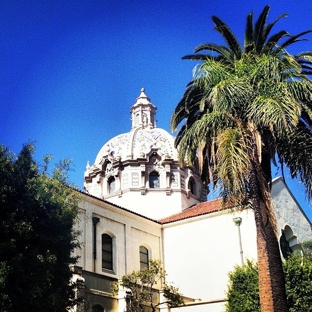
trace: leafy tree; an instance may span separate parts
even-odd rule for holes
[[[73,304],[75,286],[69,282],[72,274],[70,267],[77,259],[70,254],[78,246],[77,235],[73,230],[73,224],[78,212],[78,199],[77,194],[67,183],[67,177],[68,161],[63,161],[56,167],[51,177],[46,172],[48,162],[50,158],[46,156],[43,172],[39,174],[39,166],[33,159],[34,147],[30,144],[26,144],[18,156],[14,157],[7,148],[0,145],[0,238],[0,311],[66,311],[67,307]]]
[[[184,304],[182,296],[179,292],[179,289],[165,282],[166,273],[164,269],[163,269],[159,260],[149,260],[149,268],[145,268],[139,271],[134,271],[130,274],[124,275],[119,283],[117,281],[113,286],[113,293],[117,296],[120,287],[126,290],[126,294],[125,298],[127,306],[127,311],[133,312],[154,311],[162,304],[166,304],[170,307],[176,307]],[[160,286],[163,293],[164,301],[160,301],[159,291],[154,286]]]
[[[283,268],[285,276],[287,300],[290,312],[312,312],[312,259],[308,256],[304,255],[292,254],[283,264]],[[226,312],[255,312],[260,311],[259,291],[258,282],[258,269],[257,264],[251,261],[247,261],[245,265],[235,267],[234,271],[229,273],[229,284],[227,294]]]
[[[277,165],[278,160],[281,168],[289,167],[292,177],[298,177],[306,187],[308,199],[312,197],[312,135],[311,131],[312,121],[312,83],[308,76],[312,73],[312,52],[304,52],[294,55],[287,52],[286,48],[300,40],[308,31],[293,36],[283,30],[271,35],[274,26],[285,14],[281,16],[271,23],[267,24],[267,18],[270,7],[266,6],[254,24],[252,12],[247,16],[244,46],[239,45],[238,40],[228,26],[216,16],[212,17],[215,27],[225,40],[226,46],[211,43],[203,44],[197,47],[194,55],[187,55],[183,59],[198,60],[202,62],[196,68],[194,78],[187,86],[184,94],[174,111],[171,120],[171,128],[178,131],[175,143],[179,150],[179,160],[184,164],[198,163],[202,179],[206,184],[220,187],[224,204],[238,208],[250,206],[254,211],[257,234],[258,260],[260,269],[259,279],[261,311],[288,311],[275,217],[270,192],[272,177],[272,164]]]

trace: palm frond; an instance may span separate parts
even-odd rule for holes
[[[215,25],[215,29],[221,34],[227,43],[229,47],[233,52],[237,59],[239,59],[241,57],[242,51],[239,43],[235,36],[231,30],[222,20],[215,16],[212,16],[212,19]]]
[[[170,127],[172,131],[176,131],[177,128],[180,123],[184,120],[192,117],[192,116],[196,117],[198,110],[199,112],[200,102],[201,100],[204,95],[203,94],[204,90],[200,88],[201,87],[192,83],[186,89],[184,94],[182,98],[176,107],[171,117],[170,123]]]
[[[218,107],[218,109],[229,112],[237,111],[235,112],[243,113],[243,108],[245,103],[247,103],[250,99],[250,93],[253,91],[249,87],[245,80],[241,79],[233,78],[225,79],[221,81],[212,88],[209,94],[207,94],[207,98],[211,105]]]
[[[215,169],[215,173],[217,176],[217,180],[222,181],[222,185],[230,197],[234,197],[238,196],[240,198],[246,191],[246,174],[250,169],[249,155],[250,151],[246,143],[242,129],[236,128],[228,128],[218,135],[216,143],[217,147],[217,151],[216,155],[217,159],[217,164]]]
[[[268,13],[270,9],[270,6],[266,5],[263,10],[260,14],[256,22],[254,29],[254,37],[255,47],[257,52],[260,53],[264,42],[264,32],[266,24]]]
[[[266,53],[271,53],[274,48],[276,48],[280,40],[285,37],[289,37],[290,35],[287,31],[283,30],[282,30],[277,33],[273,35],[266,41],[265,46],[264,48]]]
[[[266,42],[269,35],[272,29],[279,20],[285,17],[287,17],[287,14],[282,14],[273,22],[267,25],[263,31],[262,38],[262,46],[266,46],[265,42]],[[280,31],[280,32],[270,37],[270,38],[267,43],[275,46],[277,45],[279,40],[287,34],[287,32],[285,31]],[[272,38],[276,39],[274,40],[276,41],[272,41]],[[271,42],[270,40],[271,38]]]
[[[276,87],[276,92],[272,92],[271,94],[264,94],[262,93],[256,96],[254,100],[249,107],[248,113],[248,117],[256,123],[260,127],[266,127],[270,128],[274,126],[275,131],[277,132],[276,134],[280,135],[286,131],[291,131],[298,123],[301,112],[301,107],[300,102],[297,101],[288,94],[286,89],[280,86],[280,88]]]
[[[307,106],[303,104],[303,112],[302,110],[300,121],[301,121],[306,124],[307,128],[312,132],[312,113],[311,109],[307,107]]]
[[[279,158],[280,162],[286,165],[290,170],[291,176],[294,178],[299,178],[305,186],[306,192],[308,199],[312,199],[312,136],[311,131],[309,131],[304,123],[300,122],[296,130],[286,134],[284,136],[280,137],[277,143],[277,151]]]
[[[247,15],[245,32],[244,41],[244,52],[247,53],[248,53],[254,49],[254,42],[253,37],[254,33],[253,24],[253,12],[251,12],[251,13]]]
[[[310,51],[306,51],[297,54],[294,56],[301,67],[302,74],[306,76],[311,75],[312,75],[312,52]]]
[[[312,62],[312,51],[303,51],[295,55],[296,58],[301,59],[306,59]]]
[[[195,76],[194,82],[198,87],[204,90],[206,94],[209,94],[211,89],[221,81],[228,79],[231,74],[231,67],[226,65],[221,62],[214,60],[207,59],[201,66],[197,67],[194,73],[194,78]]]
[[[232,50],[225,46],[215,44],[211,43],[207,43],[200,45],[195,48],[195,53],[205,50],[207,51],[214,52],[218,53],[217,57],[212,54],[210,55],[215,58],[216,58],[219,56],[221,59],[222,57],[224,58],[230,62],[233,61],[234,57],[234,54]]]
[[[278,50],[280,51],[281,50],[285,49],[289,46],[295,43],[300,41],[304,41],[308,39],[301,38],[303,39],[298,39],[303,36],[305,36],[304,35],[312,32],[312,30],[308,30],[303,32],[302,32],[296,35],[291,35],[290,38],[281,44]]]
[[[307,105],[309,104],[307,103],[312,103],[312,83],[310,80],[302,79],[295,79],[295,80],[283,82],[288,85],[287,86],[287,90],[292,94],[290,95],[302,104]]]
[[[196,60],[205,61],[208,57],[208,55],[204,54],[188,54],[190,55],[186,55],[181,58],[183,60],[187,60],[185,59],[192,60]]]
[[[175,145],[178,144],[179,148],[179,158],[182,164],[189,164],[194,163],[195,159],[199,159],[199,170],[201,173],[206,172],[212,172],[213,168],[216,164],[215,153],[215,138],[219,132],[226,128],[235,126],[232,119],[223,112],[217,111],[213,111],[202,115],[200,119],[195,120],[190,126],[184,125],[180,130],[175,140]],[[207,177],[202,178],[208,182]],[[211,174],[208,180],[211,181]]]

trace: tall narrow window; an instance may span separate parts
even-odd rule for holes
[[[176,173],[171,173],[170,176],[170,186],[173,187],[178,187],[178,174]]]
[[[109,194],[111,194],[115,192],[115,179],[114,177],[110,177],[108,181],[108,190]]]
[[[113,268],[113,250],[112,237],[107,234],[102,234],[102,268],[112,270]]]
[[[158,188],[160,187],[159,174],[156,172],[154,171],[150,173],[149,178],[149,187],[152,188]]]
[[[196,184],[194,179],[192,178],[190,178],[189,183],[188,185],[189,189],[193,195],[196,195]]]
[[[149,262],[148,249],[146,247],[142,246],[140,246],[140,270],[145,269],[143,268],[148,268],[149,266]]]

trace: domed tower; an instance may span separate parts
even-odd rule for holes
[[[159,219],[177,213],[199,202],[206,200],[206,190],[203,186],[199,176],[190,168],[181,168],[179,165],[177,151],[174,147],[174,137],[164,130],[156,127],[156,108],[145,94],[145,90],[141,89],[140,95],[131,109],[132,128],[130,132],[118,135],[107,142],[100,150],[92,167],[88,163],[84,177],[85,190],[91,195],[96,196],[150,218]]]

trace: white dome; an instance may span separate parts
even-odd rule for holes
[[[101,163],[102,159],[106,157],[123,161],[130,159],[135,159],[144,157],[153,149],[157,148],[160,155],[164,155],[168,158],[177,159],[177,152],[174,146],[174,137],[172,136],[166,131],[160,128],[151,128],[153,129],[145,128],[134,128],[130,132],[118,135],[110,140],[102,147],[97,156],[95,162],[95,166]]]
[[[96,157],[95,162],[91,167],[88,162],[84,177],[84,187],[89,194],[102,198],[122,207],[126,207],[131,210],[151,218],[157,219],[176,213],[197,203],[205,196],[205,190],[197,173],[189,167],[181,168],[178,159],[178,153],[174,146],[174,137],[163,129],[156,127],[156,108],[142,90],[140,95],[130,110],[132,126],[130,131],[116,136],[103,145]]]

